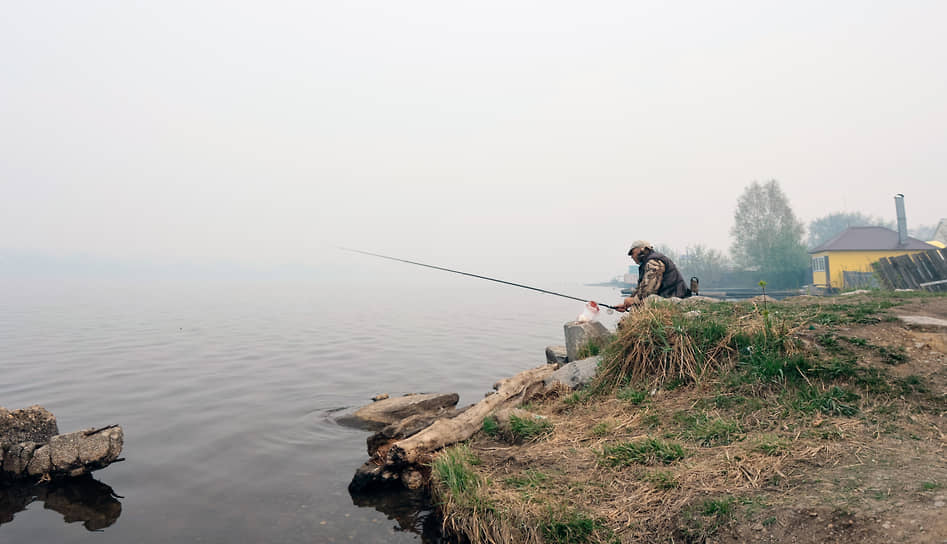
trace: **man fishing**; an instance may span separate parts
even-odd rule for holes
[[[682,276],[673,262],[666,256],[654,250],[652,244],[644,240],[636,240],[632,245],[628,254],[639,266],[638,284],[631,296],[625,298],[621,304],[614,308],[619,311],[626,311],[633,307],[641,304],[649,295],[656,294],[665,298],[675,297],[684,298],[692,295],[691,290],[686,286]]]

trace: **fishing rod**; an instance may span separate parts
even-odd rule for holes
[[[453,273],[486,280],[527,289],[557,296],[586,303],[593,302],[589,300],[530,286],[489,277],[418,262],[374,253],[350,248],[338,247],[338,249],[342,250],[386,259],[420,266]],[[595,303],[596,305],[605,307],[614,310],[618,310],[613,306],[600,303]]]

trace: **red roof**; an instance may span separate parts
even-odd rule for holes
[[[810,254],[829,251],[889,251],[938,249],[932,245],[912,237],[908,237],[904,245],[898,245],[898,233],[894,230],[878,226],[864,226],[862,227],[850,227],[832,239],[817,247],[808,251]]]

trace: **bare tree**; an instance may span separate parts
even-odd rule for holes
[[[726,257],[721,251],[698,244],[693,246],[688,246],[678,262],[678,267],[685,278],[696,276],[700,278],[703,287],[719,285],[722,276],[728,265],[728,261]]]

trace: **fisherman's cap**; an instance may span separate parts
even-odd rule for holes
[[[635,240],[632,244],[628,252],[628,256],[632,254],[632,250],[637,248],[646,249],[654,249],[651,243],[645,240]]]

